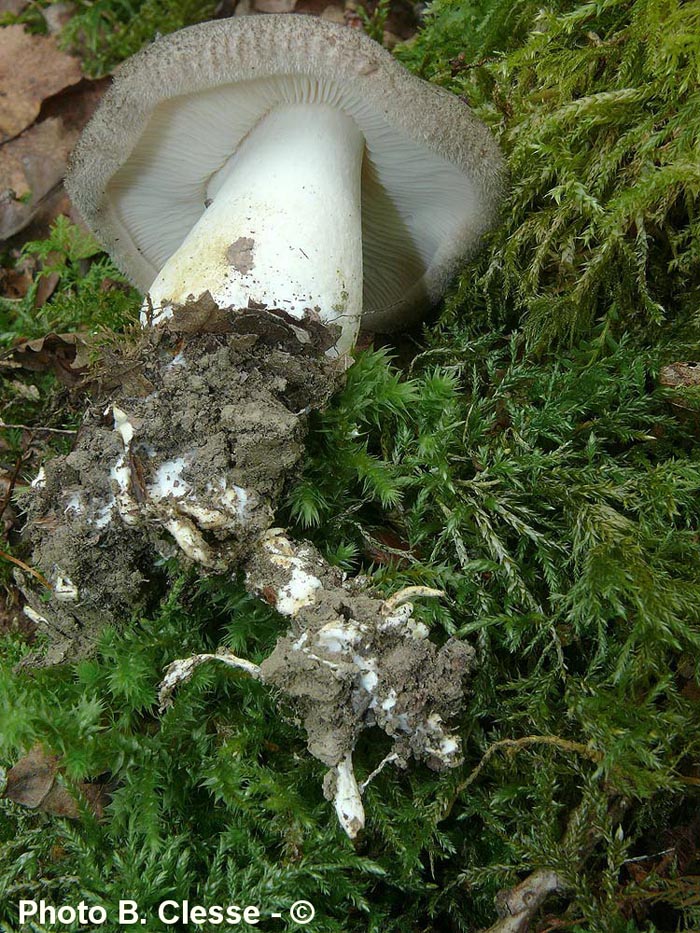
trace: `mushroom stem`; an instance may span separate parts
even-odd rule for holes
[[[281,106],[268,113],[246,137],[236,152],[210,180],[205,194],[209,206],[178,249],[167,261],[148,292],[157,321],[171,313],[171,304],[184,304],[208,291],[220,307],[247,307],[250,301],[283,310],[300,320],[307,309],[316,310],[324,322],[339,324],[342,330],[334,352],[343,353],[354,345],[362,310],[361,170],[365,139],[353,120],[343,112],[325,104],[306,103]]]

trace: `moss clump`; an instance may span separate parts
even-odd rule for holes
[[[700,292],[699,206],[700,176],[697,153],[700,142],[700,8],[680,0],[605,0],[599,3],[533,5],[529,0],[475,4],[449,0],[432,5],[429,28],[401,56],[407,64],[465,97],[493,127],[508,158],[512,179],[511,193],[503,213],[504,220],[478,264],[463,277],[453,307],[502,323],[525,315],[528,341],[539,348],[570,341],[596,327],[601,339],[613,340],[630,327],[646,342],[655,340],[666,322],[697,313]],[[453,58],[462,40],[464,58]],[[461,32],[479,16],[477,28]]]
[[[314,929],[337,931],[477,930],[495,922],[494,896],[533,869],[554,869],[564,884],[537,915],[540,928],[587,933],[692,930],[700,925],[697,796],[700,755],[700,433],[695,389],[671,388],[658,377],[668,363],[700,360],[697,257],[698,5],[664,0],[548,3],[454,2],[433,4],[424,32],[399,54],[415,69],[467,96],[496,130],[510,161],[512,187],[502,225],[460,279],[439,322],[426,331],[406,372],[396,369],[387,351],[362,353],[334,405],[315,419],[305,469],[279,516],[348,571],[368,573],[387,593],[410,583],[441,587],[448,599],[416,609],[437,641],[454,632],[476,646],[478,671],[461,725],[466,764],[450,775],[384,770],[366,790],[367,831],[355,850],[332,820],[318,790],[320,771],[303,750],[304,739],[259,685],[219,668],[201,668],[162,720],[155,713],[156,686],[168,661],[222,644],[257,662],[268,654],[281,628],[279,619],[230,581],[173,575],[172,595],[154,619],[136,618],[128,631],[104,635],[99,656],[70,670],[38,672],[31,680],[11,670],[26,647],[7,641],[0,685],[0,751],[8,763],[37,741],[60,754],[69,782],[111,774],[118,784],[105,822],[72,823],[8,807],[0,825],[0,889],[71,902],[85,896],[111,906],[118,897],[135,897],[147,912],[167,896],[205,903],[250,902],[282,910],[304,897],[318,909]],[[366,776],[382,748],[370,734],[355,756],[359,778]],[[15,902],[3,896],[1,922],[13,929]]]

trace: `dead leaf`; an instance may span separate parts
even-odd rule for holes
[[[295,7],[295,13],[299,14],[319,16],[320,17],[329,4],[329,0],[297,0]]]
[[[9,354],[14,361],[20,362],[23,368],[33,371],[52,371],[64,385],[73,386],[80,382],[88,367],[89,361],[90,343],[86,336],[72,333],[58,334],[52,333],[41,338],[25,341],[11,348]]]
[[[108,83],[108,79],[93,81],[84,79],[45,100],[40,109],[39,120],[17,137],[0,146],[0,240],[14,236],[26,227],[35,216],[42,213],[47,223],[60,213],[70,211],[70,203],[61,189],[67,158],[82,129],[94,112]]]
[[[0,295],[11,300],[18,300],[25,297],[32,283],[33,279],[32,273],[24,264],[20,265],[19,264],[13,267],[0,267]]]
[[[40,113],[40,121],[52,117],[60,117],[64,124],[68,129],[81,131],[94,112],[111,81],[111,77],[93,80],[85,78],[44,100]]]
[[[25,757],[19,760],[7,774],[7,785],[3,796],[17,804],[33,809],[39,809],[52,814],[75,819],[80,817],[80,808],[74,795],[57,780],[60,774],[58,756],[45,752],[41,745],[35,745]],[[77,784],[77,788],[86,800],[90,808],[98,818],[103,815],[105,806],[109,803],[111,789],[107,783],[93,783],[83,782]]]
[[[13,138],[31,125],[38,115],[43,101],[67,87],[80,81],[82,76],[78,60],[60,51],[54,38],[30,34],[20,25],[10,25],[0,29],[0,86],[3,90],[0,100],[0,143]]]
[[[51,296],[55,290],[58,284],[60,278],[58,272],[53,272],[41,276],[38,285],[34,305],[37,308],[42,307]]]
[[[345,25],[346,21],[344,9],[342,4],[338,3],[339,4],[328,4],[323,10],[321,14],[321,18],[330,22],[334,22],[340,25]]]
[[[62,181],[67,158],[77,138],[77,131],[66,132],[60,119],[52,118],[35,125],[20,136],[0,147],[0,240],[7,239],[23,228],[31,219],[39,203]]]

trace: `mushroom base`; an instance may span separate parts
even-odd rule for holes
[[[295,544],[280,529],[272,529],[259,541],[245,567],[246,588],[273,605],[291,621],[289,632],[279,638],[272,653],[259,667],[224,650],[216,654],[198,655],[173,662],[167,670],[160,691],[161,707],[170,706],[174,689],[189,678],[200,664],[215,659],[271,685],[291,702],[296,720],[304,723],[309,752],[329,768],[323,786],[327,798],[332,801],[341,826],[352,839],[364,828],[363,790],[386,763],[405,768],[412,757],[423,761],[435,771],[461,764],[461,742],[449,723],[462,709],[466,679],[474,665],[474,649],[454,637],[438,648],[428,637],[428,628],[413,618],[412,598],[444,595],[424,587],[409,587],[386,600],[368,591],[362,579],[347,579],[309,543]],[[371,727],[391,741],[390,751],[361,785],[357,780],[352,758],[361,733]]]
[[[290,322],[282,312],[222,311],[207,297],[188,307],[177,310],[167,326],[143,330],[135,347],[123,355],[105,358],[101,389],[79,433],[73,452],[48,462],[23,503],[29,514],[25,533],[34,548],[31,561],[52,586],[51,599],[38,580],[24,575],[21,581],[28,603],[27,613],[48,638],[48,650],[31,657],[31,664],[53,664],[90,654],[104,625],[123,626],[135,612],[147,610],[163,596],[165,582],[154,556],[184,556],[208,571],[225,571],[237,567],[271,523],[286,479],[302,455],[308,411],[323,406],[342,381],[342,365],[324,355],[336,334],[313,319]]]

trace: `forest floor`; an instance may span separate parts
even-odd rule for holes
[[[18,923],[20,899],[104,905],[115,931],[120,899],[134,899],[154,932],[161,902],[254,905],[285,914],[301,899],[315,905],[314,931],[554,931],[622,933],[700,929],[700,347],[699,14],[692,3],[614,0],[599,5],[495,0],[438,0],[427,12],[404,1],[364,6],[339,0],[180,0],[0,1],[0,709],[0,760],[7,775],[0,807],[0,930],[82,929],[81,924]],[[317,15],[370,33],[416,73],[461,95],[493,129],[509,162],[512,181],[501,224],[425,326],[395,339],[364,340],[343,386],[325,410],[311,416],[303,463],[282,497],[275,523],[312,544],[334,570],[363,578],[383,601],[411,586],[445,595],[415,602],[415,619],[437,651],[458,642],[471,660],[456,727],[465,760],[440,774],[421,764],[372,772],[392,746],[378,729],[362,733],[354,757],[359,780],[365,780],[366,829],[352,842],[337,823],[322,790],[325,767],[308,753],[296,711],[260,681],[219,665],[202,665],[161,713],[157,693],[168,664],[225,649],[260,666],[286,631],[284,619],[231,575],[203,574],[171,555],[157,562],[168,595],[103,631],[90,654],[72,663],[30,671],[22,664],[44,644],[16,580],[37,575],[25,537],[26,495],[42,464],[71,450],[95,389],[90,370],[100,349],[137,322],[141,299],[82,225],[61,184],[67,157],[120,62],[156,36],[207,18],[272,13]],[[297,928],[289,918],[264,929]]]

